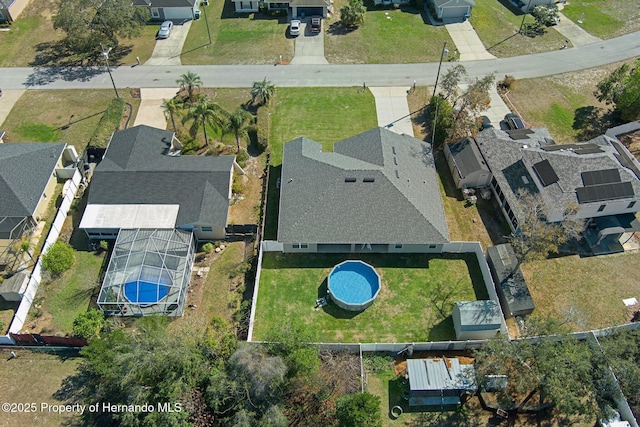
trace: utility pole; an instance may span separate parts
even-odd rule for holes
[[[116,96],[116,98],[120,98],[114,81],[112,76],[108,59],[109,59],[109,54],[112,49],[111,47],[106,50],[104,48],[102,43],[100,43],[100,44],[102,51],[102,55],[105,60],[107,68],[107,70],[111,80]]]

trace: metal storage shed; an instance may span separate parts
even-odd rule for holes
[[[504,314],[508,317],[529,315],[534,309],[535,305],[525,280],[519,267],[518,262],[512,247],[510,244],[502,244],[487,248],[487,261],[496,284],[496,288]]]
[[[483,301],[456,302],[452,315],[457,340],[489,339],[493,337],[500,331],[502,314],[499,305],[496,301],[488,300],[481,300]]]
[[[453,409],[462,402],[461,398],[475,394],[477,387],[475,379],[475,370],[473,365],[460,363],[460,358],[445,358],[419,359],[407,359],[407,372],[409,379],[409,406],[427,406],[442,410]]]

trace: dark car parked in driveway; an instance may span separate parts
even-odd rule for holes
[[[510,114],[505,115],[504,121],[505,121],[511,130],[521,129],[525,129],[526,127],[523,120],[516,114],[512,113],[508,113]]]
[[[313,16],[311,19],[310,31],[313,33],[319,33],[321,30],[322,17],[320,16]]]

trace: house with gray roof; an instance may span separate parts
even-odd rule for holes
[[[10,254],[11,246],[26,233],[33,229],[45,214],[54,194],[57,181],[56,169],[64,168],[66,143],[2,143],[0,147],[0,264],[5,265],[16,257]]]
[[[282,165],[279,208],[278,242],[282,243],[285,252],[394,252],[398,253],[417,252],[441,252],[443,244],[450,241],[440,193],[431,146],[423,141],[379,127],[335,143],[333,152],[322,152],[322,145],[303,136],[285,144]]]
[[[459,140],[452,144],[445,144],[443,148],[444,153],[455,184],[458,189],[479,187],[483,187],[488,185],[491,179],[491,174],[487,165],[481,155],[474,139],[470,137],[466,137]]]
[[[198,7],[199,9],[200,0],[133,0],[132,4],[136,6],[144,7],[149,9],[151,15],[151,19],[155,21],[173,20],[178,21],[185,21],[195,19],[196,14],[199,14]]]
[[[431,12],[437,20],[447,23],[463,22],[471,16],[472,9],[475,5],[474,0],[427,0],[424,7],[428,7]]]
[[[307,18],[313,16],[319,16],[326,18],[333,8],[332,0],[296,0],[274,1],[246,0],[233,0],[235,11],[239,13],[245,13],[258,12],[262,7],[270,11],[276,11],[281,10],[287,12],[289,16],[299,19]]]
[[[519,267],[518,261],[514,251],[510,244],[502,244],[488,247],[486,255],[488,264],[496,285],[496,290],[504,313],[506,317],[522,316],[530,314],[534,311],[535,305],[523,275]]]
[[[180,156],[181,145],[173,132],[142,125],[113,133],[103,159],[95,169],[89,189],[88,202],[80,224],[91,239],[115,239],[121,228],[183,229],[193,231],[198,240],[224,239],[232,193],[231,188],[234,170],[242,175],[242,170],[237,164],[234,156]]]
[[[29,2],[29,0],[0,0],[0,23],[10,23],[17,19]]]
[[[603,134],[589,141],[570,144],[556,144],[546,129],[524,129],[509,131],[486,129],[476,136],[477,145],[492,174],[490,186],[510,227],[515,233],[524,217],[526,207],[521,204],[518,195],[521,191],[541,196],[549,222],[563,222],[567,208],[576,208],[575,218],[588,220],[588,227],[584,234],[596,254],[622,250],[618,240],[624,232],[640,230],[635,214],[640,208],[640,164],[619,140]]]
[[[489,339],[495,336],[500,332],[502,323],[502,313],[500,309],[500,305],[495,300],[480,300],[474,301],[455,302],[452,314],[453,323],[457,341]]]
[[[452,357],[442,357],[444,358],[407,359],[407,374],[409,382],[409,406],[429,407],[433,410],[453,410],[467,398],[473,396],[477,390],[474,365],[470,363],[463,363],[463,359]]]

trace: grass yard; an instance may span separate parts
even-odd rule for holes
[[[262,13],[240,14],[235,14],[232,1],[215,0],[206,7],[206,16],[211,37],[211,46],[208,35],[204,9],[201,19],[193,22],[182,51],[181,60],[183,65],[194,64],[274,64],[278,62],[281,54],[283,61],[288,62],[293,58],[294,50],[293,38],[288,37],[288,25],[286,17],[270,17]]]
[[[534,315],[543,316],[548,315],[563,321],[568,321],[568,326],[577,331],[604,328],[629,322],[631,317],[621,299],[635,297],[640,299],[640,270],[636,267],[640,261],[640,253],[624,253],[620,254],[583,258],[571,256],[523,264],[522,269],[536,305]]]
[[[640,30],[640,11],[637,0],[571,0],[564,7],[563,14],[580,26],[593,35],[601,38],[608,39]],[[578,21],[582,21],[581,25]]]
[[[264,257],[259,288],[253,340],[265,339],[269,330],[291,319],[300,319],[320,336],[321,342],[402,342],[439,341],[455,339],[451,314],[453,302],[488,298],[477,262],[474,258],[435,257],[421,254],[411,255],[400,255],[292,254],[266,253]],[[333,266],[346,259],[361,259],[377,268],[382,280],[381,291],[372,306],[360,313],[345,311],[330,303],[322,309],[314,309],[315,300],[326,295],[326,279]],[[444,303],[445,316],[441,316],[435,307],[439,303]],[[453,293],[449,298],[441,299],[442,292],[445,288]]]
[[[447,40],[450,46],[454,45],[445,27],[441,25],[437,27],[425,24],[423,17],[424,12],[410,6],[399,8],[384,8],[369,4],[364,23],[361,27],[352,31],[344,28],[339,21],[339,12],[335,13],[330,19],[325,20],[325,56],[330,63],[371,63],[375,64],[398,63],[414,63],[435,62],[439,60],[443,41]],[[349,2],[345,0],[335,0],[334,11],[338,11]]]
[[[17,102],[2,125],[10,142],[66,142],[74,146],[79,154],[83,152],[100,119],[113,97],[113,90],[31,90],[25,92]],[[122,90],[120,95],[135,106],[139,105],[139,99],[132,99],[130,94]]]
[[[284,143],[301,136],[307,137],[323,144],[323,150],[331,152],[334,143],[378,126],[374,98],[369,91],[362,92],[360,88],[324,88],[278,88],[271,107],[273,112],[271,116],[270,147],[271,157],[265,232],[265,239],[275,239],[277,230],[279,191],[276,187],[276,181],[279,177]]]
[[[515,15],[519,11],[506,0],[485,0],[476,2],[470,20],[476,32],[489,52],[498,57],[509,57],[556,50],[564,45],[565,37],[552,28],[547,28],[546,34],[532,38],[524,36],[518,33],[522,19],[522,14]],[[534,18],[528,15],[524,23],[534,22]],[[509,3],[509,7],[504,6]]]
[[[19,427],[73,425],[78,425],[79,418],[70,413],[60,414],[53,412],[41,411],[41,403],[47,403],[51,405],[68,403],[65,398],[63,388],[64,380],[76,373],[78,366],[81,362],[81,358],[71,358],[23,350],[14,350],[18,357],[10,360],[10,349],[1,349],[0,354],[0,375],[2,379],[2,387],[0,387],[0,401],[26,404],[33,402],[37,404],[37,413],[12,413],[4,410],[0,424],[4,426]]]

